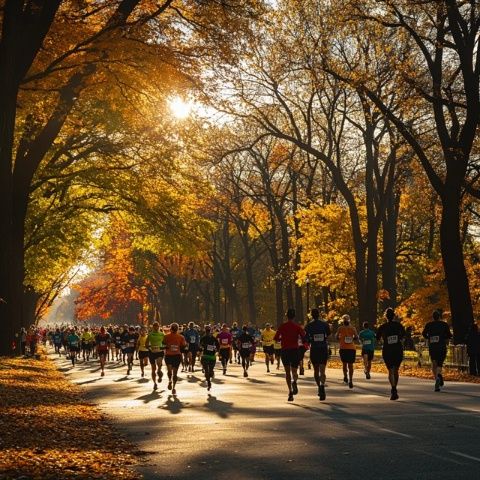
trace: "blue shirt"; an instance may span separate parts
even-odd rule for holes
[[[188,329],[183,332],[183,335],[188,345],[199,345],[200,341],[200,336],[197,330],[195,329]]]
[[[359,338],[362,344],[362,349],[364,350],[373,351],[375,348],[375,342],[376,336],[374,331],[370,329],[365,329],[359,332]]]

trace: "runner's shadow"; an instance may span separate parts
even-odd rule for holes
[[[205,407],[218,415],[222,418],[228,418],[231,413],[232,413],[233,409],[233,402],[226,402],[218,400],[215,396],[208,394],[207,402],[205,405]]]
[[[221,379],[213,378],[212,381],[212,383],[217,384],[224,384],[225,382],[225,381]]]
[[[136,400],[142,400],[145,404],[149,403],[154,400],[159,399],[161,395],[159,395],[165,391],[163,389],[161,392],[155,391],[153,391],[150,393],[136,398]]]
[[[146,383],[150,382],[149,381],[149,379],[147,378],[141,378],[137,380],[137,383],[141,384]]]
[[[204,381],[204,379],[202,378],[200,378],[194,375],[191,375],[187,376],[187,381],[190,383],[200,383]]]
[[[124,376],[124,377],[114,380],[114,382],[118,382],[116,383],[120,382],[127,381],[130,379],[128,376]]]
[[[268,382],[260,380],[254,378],[248,377],[247,380],[252,383],[260,384],[264,384],[268,383]]]
[[[97,382],[102,377],[96,377],[96,378],[88,380],[81,382],[75,383],[78,385],[82,385],[91,384]]]
[[[182,402],[175,396],[170,394],[167,400],[164,404],[159,406],[159,408],[166,409],[171,413],[173,414],[177,414],[181,413],[182,409],[186,407],[186,405]]]

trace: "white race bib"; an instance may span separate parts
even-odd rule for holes
[[[215,350],[215,346],[213,345],[207,345],[207,351],[214,352]]]
[[[396,335],[392,335],[387,337],[387,342],[389,345],[393,344],[397,344],[398,342],[398,336]]]
[[[134,347],[135,346],[135,342],[136,341],[133,340],[129,341],[129,343],[130,347]]]
[[[106,342],[104,341],[100,341],[100,345],[103,346],[107,345],[106,344]]]
[[[363,339],[363,345],[371,345],[372,343],[373,342],[369,339],[365,339],[364,341]]]
[[[429,338],[429,342],[430,344],[435,343],[439,343],[440,339],[440,337],[438,336],[433,336]]]
[[[222,338],[221,341],[222,344],[224,345],[228,344],[228,338]]]
[[[170,351],[173,352],[178,352],[179,350],[179,346],[177,345],[170,345]]]
[[[246,342],[241,344],[243,350],[244,349],[249,349],[251,348],[251,344],[250,342]]]
[[[344,342],[345,344],[349,344],[353,343],[353,337],[349,336],[345,336],[347,337],[344,337]]]
[[[150,350],[153,352],[158,352],[160,351],[160,347],[158,346],[150,346]]]
[[[317,342],[323,342],[325,338],[325,335],[323,334],[314,334],[313,337],[314,341]]]
[[[196,343],[196,336],[192,335],[191,337],[190,335],[190,343]]]

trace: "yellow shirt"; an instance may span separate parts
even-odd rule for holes
[[[139,335],[137,343],[138,349],[140,351],[148,351],[148,350],[145,346],[146,341],[148,336],[146,333],[144,336]]]
[[[270,328],[271,329],[264,329],[261,334],[262,345],[265,346],[270,346],[274,345],[274,338],[276,331]]]

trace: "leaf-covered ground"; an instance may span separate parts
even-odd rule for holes
[[[102,413],[92,404],[83,399],[79,388],[69,383],[49,359],[0,358],[0,480],[13,479],[21,477],[35,479],[134,479],[141,478],[129,467],[136,462],[131,453],[133,448],[114,429]]]
[[[419,367],[409,362],[403,362],[400,371],[400,375],[415,377],[425,379],[434,379],[430,367]],[[443,376],[446,381],[455,381],[475,383],[480,383],[480,377],[476,377],[464,372],[451,368],[443,368]],[[388,373],[388,372],[384,364],[377,360],[372,363],[372,372],[383,373]],[[327,365],[332,368],[342,368],[342,363],[336,359],[330,359]],[[358,354],[354,369],[359,369],[363,372],[363,362]]]

